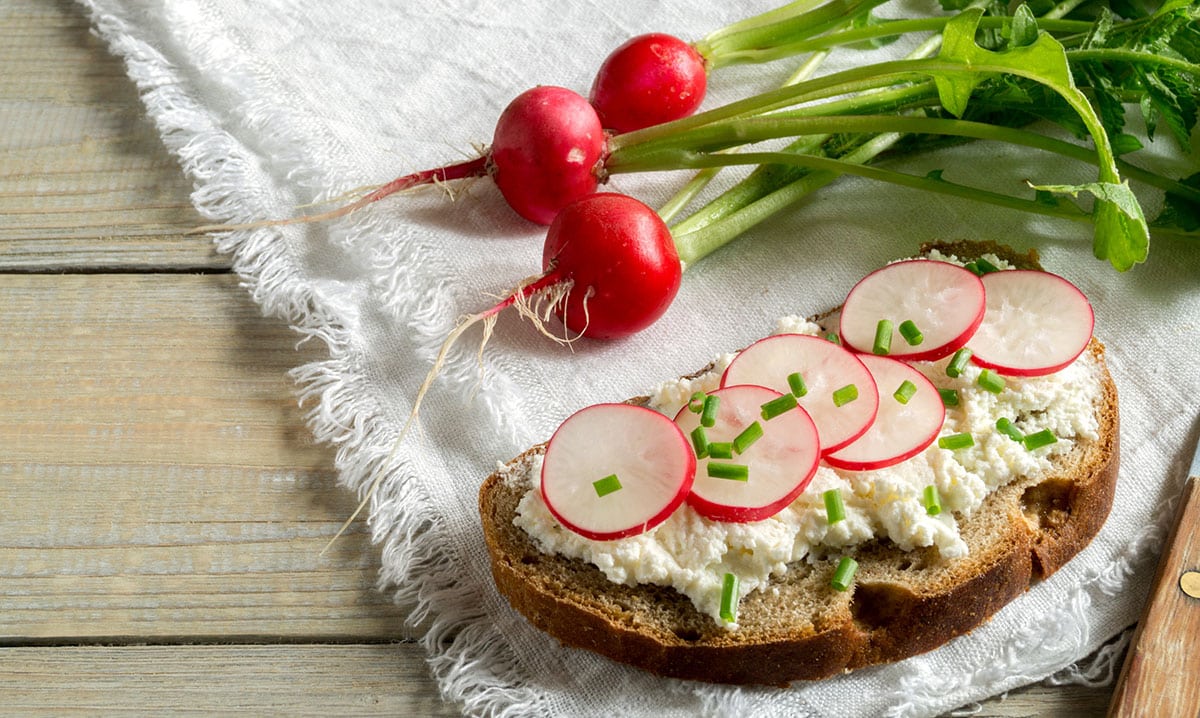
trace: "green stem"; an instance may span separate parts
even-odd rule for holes
[[[1190,63],[1184,60],[1147,52],[1130,50],[1096,48],[1094,49],[1080,49],[1067,51],[1072,62],[1083,61],[1120,62],[1135,64],[1155,64],[1200,77],[1200,64]]]
[[[709,68],[714,69],[729,64],[726,58],[747,51],[756,50],[815,36],[844,24],[851,18],[887,2],[887,0],[831,0],[825,4],[797,13],[782,14],[773,22],[752,25],[733,31],[719,31],[694,45],[704,58]]]

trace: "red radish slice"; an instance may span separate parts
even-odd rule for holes
[[[567,528],[589,539],[610,540],[642,533],[659,524],[681,505],[692,485],[696,463],[689,441],[670,418],[646,408],[625,404],[599,404],[584,408],[568,418],[552,436],[545,451],[541,477],[541,491],[548,509]]]
[[[791,392],[788,376],[799,372],[808,391],[797,401],[809,414],[817,428],[822,452],[829,453],[847,445],[863,433],[874,420],[879,402],[879,395],[870,372],[856,356],[847,350],[823,338],[797,334],[780,334],[762,339],[743,350],[734,358],[722,377],[721,387],[745,384],[764,386],[783,393]],[[858,389],[858,399],[838,408],[833,401],[833,391],[853,383]]]
[[[841,339],[847,347],[859,352],[872,353],[879,320],[889,320],[896,329],[905,321],[912,321],[924,337],[920,344],[910,345],[897,332],[891,341],[889,355],[911,361],[934,360],[948,355],[966,344],[982,321],[985,309],[985,290],[980,278],[968,270],[950,263],[932,260],[908,260],[889,265],[866,276],[851,289],[844,303],[840,323]]]
[[[878,414],[875,421],[859,439],[842,449],[825,457],[826,463],[838,468],[857,471],[878,469],[897,464],[920,453],[935,440],[944,423],[945,409],[937,389],[925,376],[908,364],[891,358],[865,355],[861,358],[874,377],[881,394]],[[895,391],[907,380],[918,388],[904,404],[894,396]]]
[[[1041,376],[1059,371],[1073,362],[1089,344],[1094,326],[1094,312],[1085,295],[1070,282],[1054,274],[1035,270],[1011,270],[985,274],[982,279],[987,292],[986,313],[982,323],[970,342],[974,363],[1002,374],[1021,376]]]
[[[761,386],[739,385],[720,389],[709,394],[720,399],[714,425],[704,429],[709,442],[731,442],[756,421],[764,433],[741,453],[734,452],[730,459],[703,458],[697,462],[695,478],[686,502],[702,515],[717,521],[748,522],[769,518],[792,502],[810,482],[817,468],[820,452],[816,426],[802,408],[794,407],[769,420],[762,419],[762,405],[783,395]],[[710,466],[745,466],[747,472],[745,480],[709,476]],[[682,432],[688,435],[700,424],[700,415],[685,407],[675,419]]]

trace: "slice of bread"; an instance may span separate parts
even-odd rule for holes
[[[646,584],[631,586],[612,582],[594,565],[541,551],[534,539],[513,523],[519,503],[529,486],[520,469],[545,446],[531,448],[485,480],[480,492],[480,512],[497,588],[532,624],[570,646],[584,648],[662,676],[722,683],[783,685],[793,681],[818,679],[862,667],[900,660],[932,649],[975,628],[1037,581],[1051,575],[1084,547],[1100,529],[1111,507],[1118,467],[1117,391],[1103,362],[1104,347],[1094,338],[1088,350],[1102,366],[1100,399],[1094,408],[1099,425],[1099,440],[1079,440],[1047,473],[1008,484],[989,494],[981,507],[959,522],[961,536],[969,548],[968,556],[947,561],[933,547],[904,551],[886,539],[871,540],[849,552],[860,563],[852,589],[842,592],[829,587],[837,558],[796,562],[766,590],[751,591],[740,603],[736,631],[721,626],[673,588]],[[965,258],[991,253],[1018,267],[1037,267],[1037,254],[1021,255],[991,243],[954,243],[922,247]]]

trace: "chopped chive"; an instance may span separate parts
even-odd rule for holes
[[[784,394],[761,405],[761,415],[764,420],[770,420],[796,407],[797,405],[796,397],[791,394]]]
[[[939,394],[943,402],[944,406],[958,406],[960,402],[958,391],[954,389],[939,389]]]
[[[890,349],[893,330],[893,323],[887,319],[882,319],[877,322],[872,352],[877,355],[886,355],[890,353]]]
[[[906,405],[910,399],[914,396],[917,390],[917,386],[912,382],[908,380],[904,380],[893,394],[894,398],[900,403]]]
[[[713,395],[707,395],[704,400],[701,415],[701,425],[707,427],[714,427],[720,399]]]
[[[977,379],[977,384],[985,390],[995,394],[1001,393],[1004,389],[1006,385],[1005,379],[1001,376],[990,369],[983,369]]]
[[[743,464],[719,463],[709,462],[707,465],[707,473],[709,477],[739,481],[748,481],[748,466]]]
[[[997,266],[986,259],[981,257],[975,260],[978,272],[981,275],[999,271],[1001,271]]]
[[[912,320],[906,320],[899,325],[898,330],[901,335],[910,346],[917,346],[923,342],[923,334],[917,326]]]
[[[852,558],[848,556],[844,556],[840,561],[834,573],[831,583],[832,587],[839,591],[846,591],[852,583],[854,575],[858,567],[858,563]]]
[[[1015,441],[1020,442],[1024,441],[1024,436],[1020,430],[1006,417],[1002,417],[996,421],[995,426],[998,431]]]
[[[708,458],[710,444],[707,438],[706,432],[704,426],[697,426],[690,434],[697,459]]]
[[[1023,440],[1026,449],[1033,450],[1056,443],[1057,439],[1051,430],[1047,429],[1032,434],[1026,435]]]
[[[730,459],[733,455],[733,445],[729,442],[710,442],[708,445],[710,457],[718,459]]]
[[[938,446],[943,449],[956,450],[970,447],[974,445],[973,436],[969,433],[959,433],[940,437],[938,440]]]
[[[787,378],[787,382],[793,395],[798,398],[807,394],[807,387],[801,374],[797,372],[790,374]]]
[[[603,497],[616,491],[620,490],[622,486],[616,474],[612,474],[603,478],[593,482],[593,486],[598,497]]]
[[[977,259],[976,261],[972,261],[965,264],[964,267],[966,269],[977,275],[982,275],[982,272],[979,267]]]
[[[764,433],[761,425],[757,420],[748,426],[734,438],[732,445],[733,451],[738,454],[745,452],[752,444],[762,437]]]
[[[739,593],[739,580],[736,574],[730,573],[725,573],[723,578],[721,602],[719,611],[721,619],[728,623],[732,623],[736,622]]]
[[[931,484],[925,487],[923,494],[923,503],[927,514],[932,516],[940,514],[942,509],[939,492],[936,485]]]
[[[833,401],[836,407],[841,407],[857,399],[858,397],[858,391],[856,385],[849,384],[834,391],[832,395]]]
[[[832,524],[839,522],[845,518],[845,512],[843,500],[840,490],[836,489],[831,489],[826,491],[822,494],[827,516],[827,523]]]
[[[703,391],[695,391],[692,395],[687,404],[689,411],[696,413],[702,413],[706,395]]]
[[[840,346],[842,343],[839,335],[835,333],[831,332],[825,335],[826,340],[832,343]]]
[[[963,347],[955,352],[946,368],[946,375],[953,378],[959,377],[966,366],[972,354],[969,348]]]

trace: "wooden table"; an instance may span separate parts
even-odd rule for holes
[[[373,587],[380,558],[361,521],[324,556],[320,551],[355,505],[351,494],[335,486],[331,449],[312,443],[286,371],[318,355],[279,321],[264,319],[209,241],[182,233],[201,221],[188,200],[191,187],[161,143],[119,61],[91,34],[85,13],[68,0],[3,0],[0,4],[0,617],[0,713],[37,714],[235,710],[250,714],[457,715],[458,707],[442,702],[424,663],[422,650],[405,632],[402,613]],[[1109,689],[1031,687],[985,703],[979,716],[1083,716],[1104,714]]]

